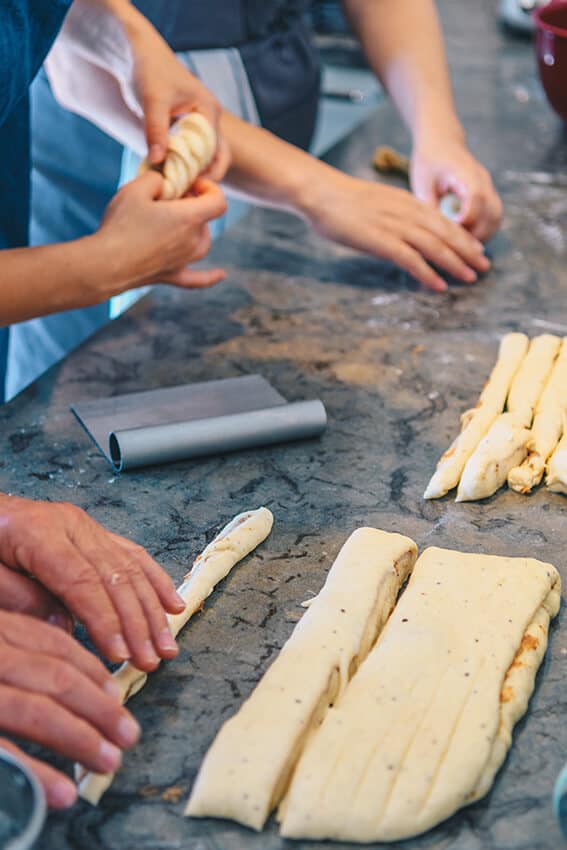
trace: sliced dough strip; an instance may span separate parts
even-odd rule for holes
[[[499,416],[469,459],[462,474],[456,497],[456,502],[478,500],[490,496],[506,482],[509,471],[523,461],[527,453],[527,444],[531,431],[518,423],[514,414],[504,413]]]
[[[545,384],[550,374],[561,343],[560,337],[545,334],[534,338],[531,343],[527,354],[513,380],[507,400],[507,413],[500,415],[466,463],[458,489],[456,501],[468,501],[486,498],[498,490],[506,481],[511,470],[522,463],[526,456],[532,418]]]
[[[528,493],[541,482],[548,460],[558,444],[562,431],[562,416],[567,410],[567,336],[563,341],[552,371],[538,404],[528,443],[528,456],[524,463],[512,469],[508,475],[508,485],[518,493]]]
[[[462,431],[441,458],[424,494],[425,499],[440,498],[457,486],[466,463],[497,417],[503,410],[512,381],[527,352],[529,341],[527,335],[516,333],[504,335],[501,341],[497,361],[474,409],[463,415],[462,422]]]
[[[363,527],[354,532],[344,545],[328,575],[324,587],[312,602],[275,661],[237,713],[224,724],[204,759],[187,806],[186,814],[199,817],[213,816],[232,819],[257,830],[261,829],[270,813],[284,794],[294,767],[308,736],[324,717],[370,649],[393,609],[401,586],[410,572],[416,559],[416,544],[407,537]]]
[[[347,690],[309,740],[293,776],[283,814],[281,835],[291,838],[330,839],[351,842],[395,841],[421,834],[488,791],[511,743],[511,730],[526,708],[546,645],[549,620],[559,610],[560,578],[554,566],[533,559],[496,557],[430,548],[420,556],[408,585],[375,646],[350,683]]]
[[[141,163],[138,172],[140,174],[152,169],[158,170],[163,174],[164,180],[161,199],[170,200],[183,197],[191,187],[199,174],[206,170],[214,158],[217,142],[215,131],[207,119],[198,112],[190,112],[177,121],[170,132],[166,160],[158,166],[152,166],[146,158]]]
[[[256,510],[242,513],[229,522],[196,559],[191,570],[177,591],[187,604],[184,611],[176,615],[166,615],[174,638],[197,611],[201,609],[204,602],[221,580],[225,578],[231,569],[269,536],[273,523],[273,515],[267,508],[263,507]],[[88,772],[77,764],[76,773],[79,795],[95,806],[112,783],[115,773],[99,774]],[[113,675],[122,690],[122,701],[125,702],[140,691],[146,683],[147,674],[126,661]]]
[[[563,416],[563,435],[555,451],[549,460],[546,481],[546,485],[551,491],[567,495],[567,415]]]

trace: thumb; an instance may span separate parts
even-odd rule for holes
[[[170,111],[168,103],[158,98],[152,97],[146,97],[143,103],[144,119],[144,128],[148,149],[148,159],[151,164],[155,165],[161,163],[166,156],[168,144],[168,133],[170,125]]]
[[[120,190],[121,194],[139,198],[139,200],[158,200],[162,193],[164,182],[162,175],[157,171],[150,169],[128,183]]]

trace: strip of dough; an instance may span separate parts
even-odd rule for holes
[[[281,830],[284,837],[366,842],[400,840],[422,833],[487,792],[511,742],[511,728],[525,710],[546,645],[549,620],[559,610],[560,578],[555,567],[533,559],[496,557],[430,548],[420,556],[408,585],[376,645],[354,677],[343,696],[311,738],[296,769],[288,794]]]
[[[184,611],[177,615],[168,615],[167,619],[173,636],[177,635],[212,592],[215,587],[229,572],[233,567],[267,538],[271,531],[273,523],[273,515],[266,507],[240,514],[229,522],[197,558],[178,591],[186,604]],[[79,795],[95,806],[112,783],[115,774],[98,774],[85,771],[81,766],[76,766],[76,773]],[[139,692],[146,682],[147,674],[139,670],[129,662],[125,662],[113,675],[122,690],[122,702],[126,701]]]
[[[467,462],[459,484],[456,498],[457,502],[483,499],[493,494],[506,482],[509,471],[523,461],[527,453],[527,443],[531,432],[519,423],[514,413],[504,413],[498,417]]]
[[[163,174],[164,180],[161,199],[170,200],[183,197],[191,187],[198,175],[207,169],[214,157],[217,143],[215,131],[207,119],[198,112],[190,112],[176,122],[170,133],[166,158],[157,168]],[[145,159],[140,165],[138,174],[141,174],[154,167]]]
[[[533,338],[531,342],[526,356],[511,385],[507,402],[507,411],[514,414],[519,422],[526,427],[530,427],[538,402],[550,375],[561,344],[561,338],[547,333]]]
[[[199,817],[213,816],[232,819],[259,831],[284,794],[294,767],[309,734],[321,721],[370,649],[393,609],[399,590],[415,563],[417,547],[409,538],[369,528],[361,528],[352,534],[342,548],[319,595],[314,599],[275,661],[237,713],[224,724],[205,757],[188,803],[186,814]]]
[[[567,415],[564,415],[563,422],[563,435],[555,451],[549,460],[546,481],[546,485],[551,491],[567,495]]]
[[[497,417],[503,410],[511,383],[527,352],[529,341],[527,335],[516,333],[504,335],[500,343],[498,359],[481,394],[476,408],[463,415],[462,422],[462,431],[441,458],[424,494],[425,499],[440,498],[457,486],[466,463]]]
[[[567,410],[567,338],[564,338],[554,367],[537,406],[528,446],[528,456],[524,463],[512,469],[508,476],[508,485],[517,492],[526,494],[541,482],[547,462],[557,445],[562,434],[562,416]]]

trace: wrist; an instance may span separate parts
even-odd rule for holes
[[[119,241],[109,229],[108,233],[104,228],[91,235],[82,238],[75,243],[81,255],[84,268],[88,269],[86,276],[83,280],[85,297],[86,302],[90,305],[101,303],[127,290],[133,283],[131,270],[126,255]]]
[[[293,210],[308,221],[315,219],[321,210],[334,201],[339,184],[343,182],[348,183],[349,176],[313,157],[309,168],[301,175],[299,180],[293,181],[288,190],[288,194]]]
[[[427,109],[422,118],[416,119],[412,133],[414,149],[436,146],[440,143],[451,143],[466,147],[466,135],[463,127],[455,113],[451,111],[436,109]]]

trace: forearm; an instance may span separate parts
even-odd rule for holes
[[[232,162],[224,182],[227,186],[263,205],[283,209],[303,216],[307,215],[319,186],[332,176],[338,175],[337,171],[306,152],[282,140],[270,132],[242,120],[224,110],[221,119],[221,128],[231,149]]]
[[[117,264],[95,235],[76,241],[39,247],[0,251],[0,327],[43,315],[96,304],[122,290],[120,271]]]
[[[456,114],[445,54],[443,38],[434,0],[343,0],[344,7],[352,26],[360,41],[371,66],[381,80],[411,131],[414,140],[432,134],[442,133],[460,140],[464,139],[464,133]]]

